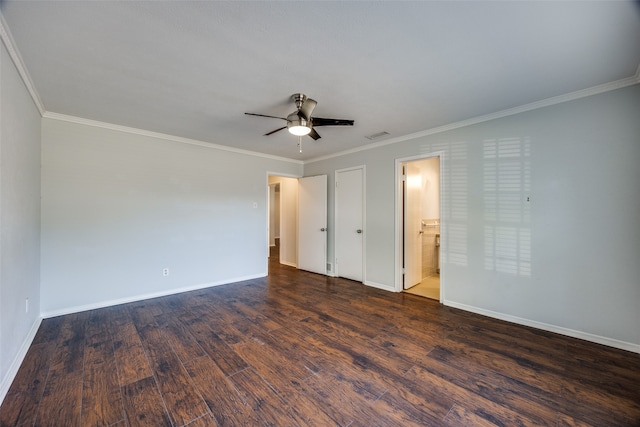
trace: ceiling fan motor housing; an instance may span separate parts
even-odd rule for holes
[[[305,94],[301,93],[296,93],[292,95],[291,96],[292,101],[293,100],[295,104],[297,109],[300,110],[300,109],[304,103],[306,101],[307,97]]]

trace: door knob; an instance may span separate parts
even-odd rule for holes
[[[363,230],[359,229],[355,231],[359,234],[363,233],[362,232],[362,231]]]
[[[321,228],[320,231],[322,232],[326,231],[326,228]]]

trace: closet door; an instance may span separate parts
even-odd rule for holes
[[[336,229],[335,233],[336,249],[336,272],[338,276],[362,282],[363,278],[364,226],[364,206],[363,167],[340,171],[336,171]]]

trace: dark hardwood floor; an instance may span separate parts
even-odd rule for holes
[[[334,426],[640,426],[640,355],[504,322],[441,306],[435,301],[404,293],[389,293],[346,280],[316,275],[271,263],[270,277],[44,320],[0,409],[0,426]]]

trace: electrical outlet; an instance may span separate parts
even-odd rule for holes
[[[164,268],[162,271],[163,276],[169,276],[169,268]]]

